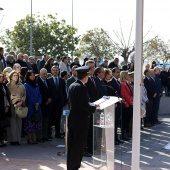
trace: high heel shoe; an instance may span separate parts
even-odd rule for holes
[[[29,140],[28,138],[27,143],[28,144],[33,144],[32,140]]]

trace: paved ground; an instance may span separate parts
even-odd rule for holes
[[[59,152],[64,151],[64,148],[60,148],[56,147],[57,145],[64,144],[64,140],[60,139],[55,139],[51,142],[46,142],[42,144],[34,145],[30,145],[26,144],[26,138],[23,138],[20,146],[13,146],[7,145],[9,146],[0,149],[0,170],[62,170],[66,169],[66,157],[61,157],[56,154]],[[145,128],[141,133],[141,149],[140,166],[142,170],[170,170],[170,150],[166,150],[162,148],[170,141],[170,120],[169,115],[161,115],[162,124],[151,128]],[[131,158],[131,146],[132,148],[131,142],[127,142],[120,146],[116,146],[115,151],[115,170],[130,170]],[[81,170],[86,170],[97,169],[93,167],[93,162],[92,158],[84,158],[82,165]],[[105,169],[104,167],[101,169]]]

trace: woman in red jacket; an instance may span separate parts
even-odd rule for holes
[[[122,110],[122,140],[128,141],[130,139],[127,137],[131,137],[131,134],[129,134],[130,130],[129,130],[131,118],[132,118],[133,108],[132,110],[133,106],[133,91],[130,84],[131,79],[130,76],[129,76],[127,71],[122,71],[120,74],[121,90],[121,95],[125,102],[124,103],[125,107]]]

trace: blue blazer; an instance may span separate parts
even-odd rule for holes
[[[28,111],[27,118],[30,119],[31,119],[33,114],[35,110],[35,107],[36,103],[40,103],[41,105],[42,99],[40,92],[38,84],[37,86],[36,84],[36,88],[32,87],[30,84],[26,83],[24,85],[26,89],[26,106],[28,107]],[[41,116],[42,116],[42,114],[41,109],[40,104],[38,110]]]

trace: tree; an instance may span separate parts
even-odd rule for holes
[[[79,51],[80,50],[82,54],[82,56],[90,58],[93,57],[97,57],[99,59],[109,59],[113,58],[114,54],[116,53],[115,49],[113,45],[110,41],[107,35],[106,31],[105,31],[101,28],[102,29],[96,28],[95,29],[87,31],[87,33],[83,35],[80,41]]]
[[[144,60],[147,59],[157,60],[161,60],[163,63],[168,61],[170,58],[170,41],[166,42],[163,41],[159,36],[155,36],[155,37],[150,40],[149,39],[146,43],[145,41],[143,53],[144,55]]]
[[[32,20],[33,33],[32,38],[33,54],[37,55],[41,55],[45,53],[47,53],[53,56],[60,55],[72,54],[72,53],[76,48],[77,43],[78,45],[79,40],[79,36],[76,36],[77,29],[69,25],[66,25],[66,21],[64,20],[58,21],[57,18],[57,14],[53,16],[49,14],[49,15],[41,17],[38,15],[33,15]],[[17,52],[29,53],[30,51],[30,16],[28,15],[23,19],[17,21],[15,26],[13,30],[7,29],[6,31],[6,35],[2,36],[0,39],[2,43],[6,46],[8,50],[13,50]]]

